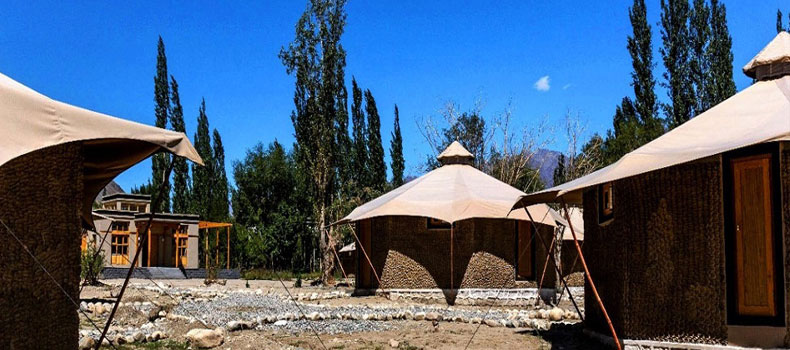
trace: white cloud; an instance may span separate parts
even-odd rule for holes
[[[573,86],[572,84],[567,84],[563,86],[562,89],[565,90],[566,90]]]
[[[550,89],[550,76],[546,75],[537,80],[534,84],[534,88],[539,91],[549,91]]]

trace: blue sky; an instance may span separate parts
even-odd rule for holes
[[[388,151],[393,118],[393,104],[399,104],[408,174],[419,174],[424,160],[431,151],[418,130],[417,119],[434,114],[450,99],[464,110],[471,109],[477,99],[483,102],[483,114],[498,114],[512,101],[516,125],[533,125],[546,117],[560,128],[567,110],[578,112],[591,132],[603,132],[611,126],[611,116],[618,101],[633,92],[629,85],[631,66],[625,44],[630,28],[626,10],[632,1],[501,1],[494,5],[487,1],[352,1],[347,6],[348,22],[342,42],[348,52],[347,79],[354,75],[362,87],[373,91],[382,119],[382,138]],[[305,1],[225,2],[113,2],[11,1],[0,4],[0,72],[50,97],[93,110],[153,125],[153,82],[158,34],[165,39],[170,73],[178,79],[189,138],[194,134],[199,101],[205,96],[210,124],[222,133],[229,174],[232,161],[242,159],[247,149],[259,142],[268,143],[276,139],[290,145],[293,141],[293,130],[289,116],[292,108],[293,78],[287,75],[276,54],[293,38],[295,22],[305,7]],[[741,67],[775,35],[775,10],[790,11],[790,6],[781,1],[725,1],[733,44],[736,83],[739,91],[751,83],[741,72]],[[126,190],[145,181],[151,174],[148,160],[120,175],[117,180]],[[658,27],[659,1],[648,0],[648,16],[653,28],[657,78],[661,74]],[[564,137],[558,133],[548,148],[565,151]],[[661,89],[658,96],[666,102],[666,93]]]

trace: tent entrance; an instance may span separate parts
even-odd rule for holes
[[[730,192],[726,201],[729,207],[727,215],[727,257],[728,323],[747,325],[783,325],[783,290],[781,262],[781,227],[778,219],[780,215],[778,209],[780,205],[777,182],[778,176],[778,157],[772,152],[730,158],[724,163],[728,165],[728,178],[725,187]]]

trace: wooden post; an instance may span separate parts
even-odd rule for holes
[[[205,257],[204,261],[205,269],[208,270],[208,257],[209,259],[208,253],[209,249],[208,242],[208,229],[206,229],[206,233],[204,241],[205,245],[204,253]]]
[[[218,245],[219,247],[219,241],[218,230],[215,229],[215,266],[219,267],[219,250]]]
[[[147,267],[151,267],[151,230],[150,226],[148,227],[147,228],[147,236],[148,234],[147,241],[148,248],[147,257]]]
[[[605,308],[590,274],[589,270],[587,266],[579,243],[569,216],[569,210],[563,198],[562,200],[562,205],[565,212],[565,216],[570,230],[573,237],[578,256],[581,262],[585,272],[585,274],[595,297],[607,322],[618,350],[622,350],[621,345],[610,318]]]
[[[175,245],[176,255],[175,267],[178,268],[180,263],[180,254],[179,243],[180,237],[179,239],[178,231],[177,230],[175,235],[174,233],[174,241]]]
[[[226,269],[229,269],[230,255],[230,226],[226,226],[227,244],[226,263]]]

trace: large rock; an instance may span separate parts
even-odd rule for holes
[[[95,346],[95,340],[91,337],[86,337],[88,336],[81,338],[79,342],[79,349],[82,350],[86,350],[93,349]]]
[[[425,315],[425,319],[431,321],[440,321],[442,320],[442,316],[439,313],[435,312],[429,312]]]
[[[205,329],[191,329],[186,335],[186,337],[193,346],[200,348],[212,348],[216,347],[220,345],[224,342],[224,337],[223,332],[217,330]]]
[[[560,321],[562,320],[565,313],[562,309],[556,307],[549,311],[549,315],[548,316],[549,320],[556,322],[556,321]]]

